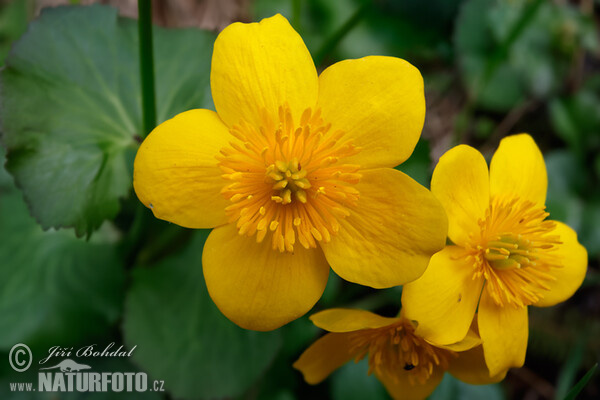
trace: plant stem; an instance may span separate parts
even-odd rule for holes
[[[156,125],[156,104],[155,99],[154,76],[153,42],[152,37],[152,4],[151,0],[138,0],[138,14],[139,52],[143,119],[143,129],[142,136],[145,137]]]
[[[363,3],[342,26],[327,39],[316,53],[314,57],[315,65],[320,66],[325,58],[360,21],[371,4],[371,0],[365,0]]]

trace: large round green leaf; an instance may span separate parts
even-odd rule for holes
[[[265,371],[274,358],[281,345],[280,331],[265,333],[245,330],[236,326],[221,314],[209,297],[203,278],[201,258],[206,232],[196,233],[191,242],[182,253],[164,260],[158,265],[151,268],[138,268],[133,275],[133,284],[126,300],[124,323],[125,342],[129,348],[137,346],[133,358],[155,379],[164,380],[166,388],[178,398],[222,398],[240,395]]]
[[[124,294],[124,272],[114,244],[104,235],[97,235],[91,243],[76,238],[72,232],[60,231],[44,232],[30,216],[19,192],[5,184],[0,186],[0,294],[0,350],[7,350],[17,343],[25,343],[35,349],[41,349],[45,352],[50,346],[63,345],[75,345],[85,340],[93,340],[106,333],[119,317]]]
[[[130,194],[133,155],[143,134],[141,126],[141,106],[136,21],[119,18],[115,9],[101,6],[85,7],[62,7],[44,10],[40,18],[32,23],[27,32],[15,45],[6,61],[6,67],[0,74],[3,141],[8,151],[7,168],[23,191],[32,213],[44,228],[74,227],[78,235],[91,234],[104,220],[114,217],[119,209],[119,199]],[[156,28],[154,38],[158,123],[188,109],[213,106],[209,91],[209,75],[214,33],[196,30],[182,30],[172,31]]]

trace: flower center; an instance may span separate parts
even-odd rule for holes
[[[487,243],[487,247],[483,256],[493,268],[503,270],[519,268],[523,268],[535,265],[535,261],[539,258],[536,254],[536,250],[531,248],[532,242],[520,235],[515,235],[510,234],[506,235],[499,235],[496,240],[492,240]]]
[[[455,356],[455,352],[435,347],[414,334],[415,327],[409,320],[403,319],[396,323],[379,329],[369,329],[353,332],[350,338],[352,353],[357,352],[356,363],[368,354],[369,366],[369,375],[374,371],[378,374],[384,374],[397,382],[398,376],[401,372],[407,373],[411,384],[424,384],[432,374],[434,366],[440,366],[444,370],[448,368],[450,358]]]
[[[273,189],[280,192],[270,198],[277,203],[288,204],[292,202],[292,194],[299,201],[303,203],[307,203],[307,194],[305,190],[312,186],[307,178],[307,169],[302,170],[297,158],[294,158],[288,162],[279,160],[272,164],[267,169],[266,177],[271,179],[273,183]]]
[[[231,223],[235,222],[240,235],[255,236],[259,244],[271,232],[272,246],[274,250],[293,252],[297,240],[304,248],[316,247],[319,241],[330,242],[332,234],[336,234],[340,226],[338,220],[349,215],[348,207],[356,206],[360,192],[353,186],[360,181],[360,166],[343,162],[345,158],[357,154],[360,150],[340,131],[331,132],[331,125],[324,122],[318,109],[314,112],[309,108],[304,111],[298,125],[293,120],[288,104],[279,107],[278,118],[273,118],[265,111],[261,112],[260,126],[254,126],[244,121],[229,130],[234,138],[229,147],[221,148],[221,155],[217,157],[224,178],[229,181],[221,192],[232,204],[225,209]]]
[[[553,269],[562,267],[561,260],[556,253],[557,245],[561,243],[558,236],[551,234],[557,224],[545,219],[549,214],[542,208],[529,201],[518,199],[493,198],[484,218],[478,221],[480,232],[471,236],[471,243],[466,247],[475,264],[475,277],[485,276],[487,289],[498,306],[509,304],[520,307],[532,304],[543,298],[544,292],[550,289],[548,283],[556,279],[552,273]]]

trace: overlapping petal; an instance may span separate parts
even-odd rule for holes
[[[227,129],[214,111],[198,109],[182,113],[156,127],[141,145],[137,153],[134,165],[134,189],[141,202],[147,207],[151,208],[157,218],[169,221],[188,228],[211,228],[226,222],[225,207],[229,204],[220,193],[224,183],[215,157],[219,151],[232,138]]]
[[[455,377],[464,382],[475,385],[479,385],[495,383],[502,381],[509,370],[506,369],[491,377],[488,367],[486,365],[482,346],[478,346],[470,350],[458,353],[456,358],[451,359],[448,371]]]
[[[576,232],[571,228],[560,222],[556,222],[556,227],[552,234],[558,235],[562,244],[558,245],[557,251],[553,255],[562,263],[562,268],[553,269],[551,273],[557,279],[546,283],[550,288],[549,292],[544,292],[544,297],[533,305],[542,307],[551,306],[564,301],[571,297],[574,293],[581,285],[585,277],[588,262],[586,249],[578,242]]]
[[[353,358],[355,356],[351,352],[352,345],[350,341],[350,335],[347,333],[328,333],[319,339],[303,352],[299,359],[292,366],[301,371],[306,382],[310,384],[316,384],[322,381],[326,378],[334,371]]]
[[[502,140],[492,159],[490,166],[490,196],[502,195],[510,198],[515,197],[531,201],[539,206],[544,206],[547,192],[547,173],[543,156],[532,137],[526,133],[507,137]]]
[[[483,279],[473,279],[473,264],[466,260],[464,250],[457,246],[448,246],[433,256],[425,273],[417,280],[404,286],[402,296],[403,312],[407,319],[418,321],[417,333],[429,341],[439,344],[451,344],[461,341],[467,334],[475,313],[483,285]]]
[[[388,391],[392,398],[400,400],[422,400],[426,398],[432,393],[442,380],[444,372],[441,368],[434,366],[432,374],[424,384],[411,384],[409,377],[409,372],[404,371],[400,371],[393,376],[383,373],[378,373],[376,377],[381,381]]]
[[[448,235],[454,243],[462,245],[468,242],[470,234],[478,234],[480,229],[477,223],[479,219],[484,218],[490,202],[489,174],[487,164],[480,152],[470,146],[460,145],[446,152],[440,159],[433,173],[431,184],[431,190],[442,204],[448,216],[449,224]]]
[[[243,328],[264,331],[275,329],[305,314],[322,295],[328,279],[329,267],[322,252],[318,249],[307,250],[300,246],[295,247],[294,253],[273,251],[270,241],[257,244],[254,238],[239,235],[234,224],[229,224],[213,230],[206,241],[203,252],[203,271],[210,296],[224,315]]]
[[[384,317],[368,311],[355,309],[348,309],[336,308],[322,311],[312,315],[310,318],[315,325],[330,332],[349,332],[367,329],[376,329],[390,325],[399,321],[399,318],[394,318]]]
[[[391,57],[372,56],[359,59],[341,61],[327,68],[319,77],[319,96],[318,103],[325,121],[332,123],[332,131],[343,130],[347,136],[354,139],[354,144],[362,148],[360,153],[350,158],[348,162],[358,164],[364,168],[383,167],[393,167],[405,161],[411,154],[420,136],[425,116],[425,104],[423,80],[419,70],[402,59]]]
[[[470,350],[478,346],[482,343],[481,339],[477,333],[471,329],[470,329],[465,337],[459,342],[454,343],[447,345],[443,345],[437,344],[431,341],[427,342],[431,344],[436,347],[456,352],[462,352]]]
[[[362,180],[356,186],[360,193],[360,198],[357,206],[351,210],[351,214],[340,222],[340,229],[337,235],[333,235],[330,243],[323,243],[322,248],[333,270],[340,276],[349,281],[377,288],[391,287],[409,282],[417,278],[423,273],[432,254],[444,247],[447,228],[447,219],[440,204],[429,191],[401,172],[393,169],[374,169],[362,171]]]
[[[496,304],[485,288],[479,304],[478,315],[478,326],[483,348],[486,363],[491,377],[505,372],[509,368],[522,366],[525,360],[528,337],[528,322],[527,307],[515,307],[508,305],[501,307]]]
[[[276,117],[280,105],[289,104],[294,120],[298,121],[304,109],[316,105],[318,90],[318,76],[310,54],[301,38],[285,18],[278,14],[259,23],[235,23],[230,25],[221,32],[215,42],[212,60],[211,75],[211,85],[213,100],[217,111],[222,120],[230,127],[244,120],[258,128],[262,110]]]

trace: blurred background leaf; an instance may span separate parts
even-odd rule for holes
[[[457,20],[454,40],[462,78],[467,86],[469,95],[478,106],[493,111],[508,111],[528,98],[546,99],[560,90],[570,66],[579,50],[583,49],[597,53],[600,47],[593,20],[568,4],[561,4],[539,0],[521,0],[507,1],[485,0],[468,0],[463,5]]]
[[[366,358],[357,363],[351,361],[347,363],[331,375],[331,398],[334,400],[359,400],[363,399],[382,400],[389,399],[386,389],[374,375],[368,375],[369,366]]]
[[[431,400],[467,400],[476,399],[497,400],[501,400],[505,398],[502,388],[499,384],[487,385],[469,385],[456,379],[451,375],[447,373],[438,387],[429,398]]]

